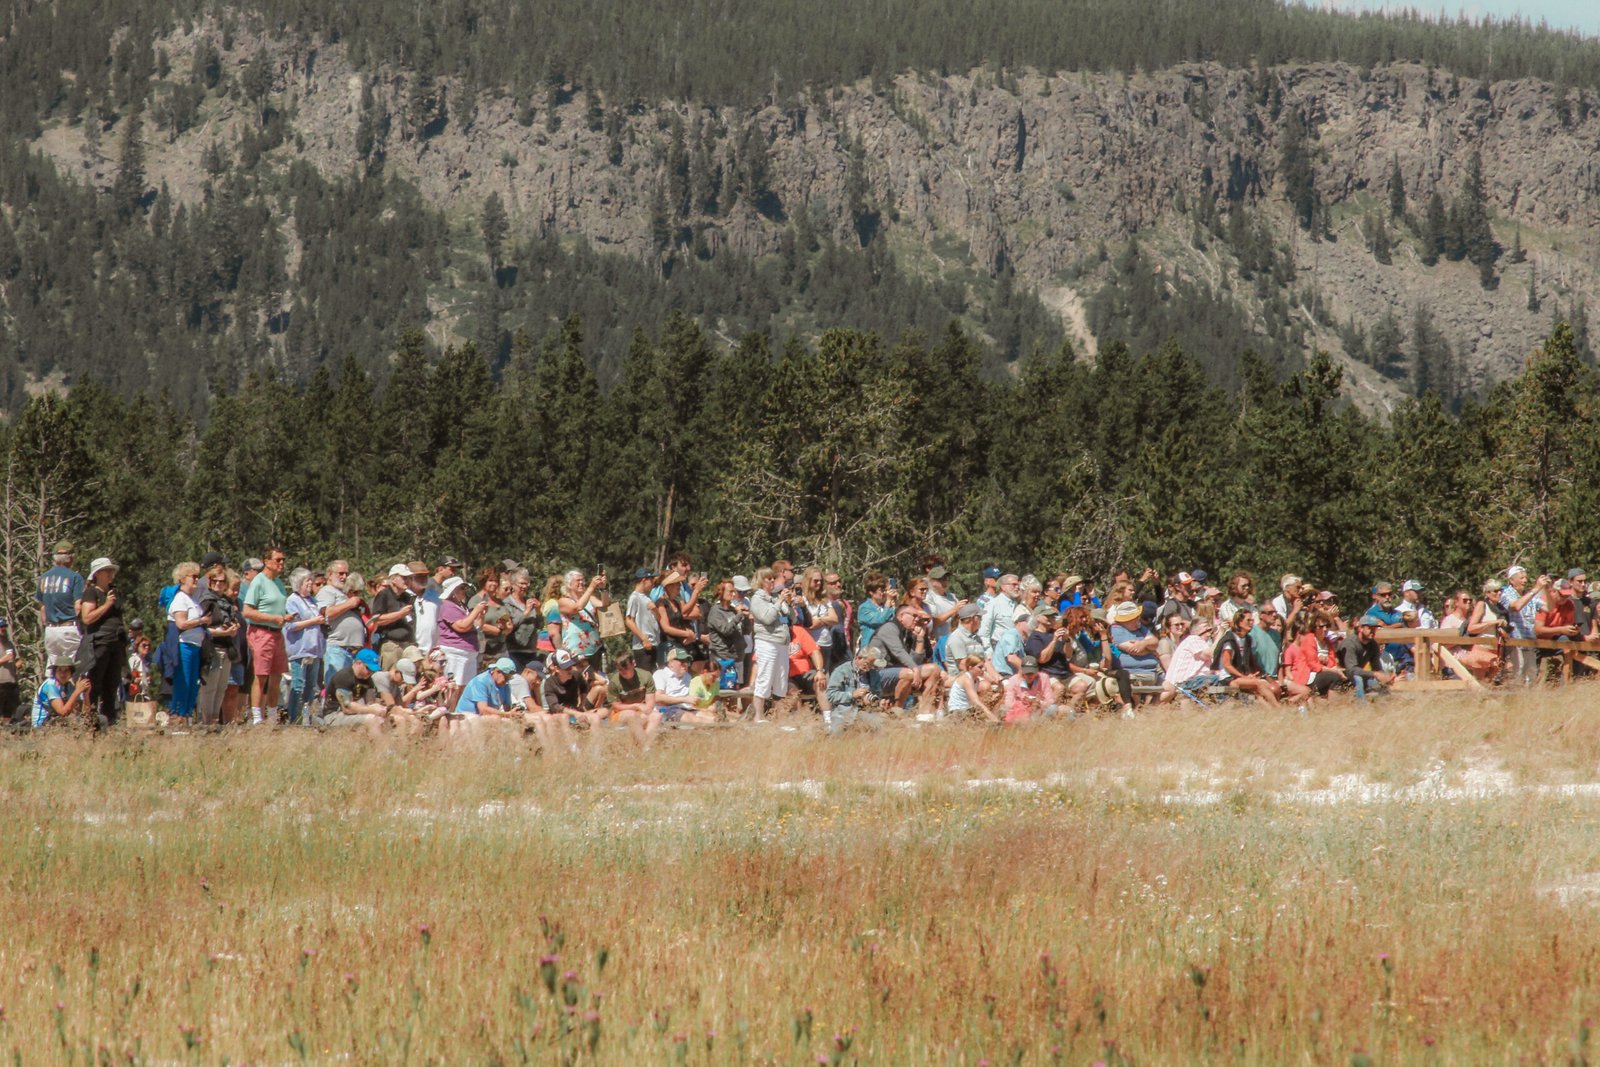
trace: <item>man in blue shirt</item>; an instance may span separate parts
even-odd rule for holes
[[[490,668],[474,676],[463,689],[454,711],[458,714],[502,716],[508,714],[511,703],[508,683],[511,677],[517,673],[515,662],[508,657],[501,657],[492,664]]]
[[[76,550],[70,541],[60,541],[54,547],[53,566],[39,577],[34,598],[39,605],[48,667],[64,661],[75,662],[81,638],[76,605],[85,590],[86,582],[83,576],[71,568]]]
[[[1002,570],[997,566],[989,565],[982,570],[982,578],[985,591],[980,594],[974,602],[981,610],[986,610],[989,604],[998,594],[998,582],[1002,575]]]

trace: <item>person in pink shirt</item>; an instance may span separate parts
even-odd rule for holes
[[[1040,672],[1037,658],[1029,656],[1022,658],[1020,669],[1005,681],[1003,693],[1004,723],[1015,723],[1054,715],[1057,707],[1050,702],[1050,692],[1047,681]]]

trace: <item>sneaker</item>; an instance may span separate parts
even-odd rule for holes
[[[1132,705],[1126,705],[1121,712],[1121,717],[1126,720],[1132,720],[1136,718],[1136,712]]]
[[[1308,711],[1307,705],[1303,703],[1300,703],[1297,708],[1298,714],[1302,716],[1307,715]]]

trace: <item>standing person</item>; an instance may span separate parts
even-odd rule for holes
[[[1537,614],[1544,608],[1543,594],[1551,583],[1549,575],[1543,573],[1530,585],[1526,569],[1519,565],[1514,565],[1506,571],[1506,584],[1500,593],[1500,602],[1509,623],[1509,637],[1515,639],[1534,639]],[[1508,658],[1516,675],[1524,686],[1535,684],[1539,676],[1538,649],[1530,647],[1508,648]]]
[[[741,688],[744,682],[742,666],[746,623],[750,616],[749,610],[738,603],[736,590],[732,580],[722,580],[716,587],[714,601],[709,610],[707,620],[707,633],[711,659],[719,665],[719,688],[729,690]]]
[[[508,638],[514,626],[512,611],[504,602],[500,572],[492,567],[481,570],[479,577],[479,592],[467,602],[469,610],[477,607],[480,602],[486,605],[480,628],[480,650],[482,661],[495,661],[505,656]]]
[[[380,672],[393,669],[404,649],[415,643],[414,595],[410,586],[411,569],[408,563],[395,563],[389,570],[384,584],[372,598],[370,626],[374,634],[380,661]]]
[[[445,670],[452,687],[444,703],[451,708],[455,707],[462,689],[478,672],[479,648],[478,627],[488,606],[484,601],[470,611],[466,606],[466,583],[461,577],[450,577],[442,584],[435,645],[444,652]]]
[[[509,590],[504,602],[511,616],[512,627],[507,637],[507,653],[518,666],[519,673],[536,659],[538,633],[542,625],[538,603],[530,598],[531,577],[525,568],[518,568],[512,571],[509,580]]]
[[[365,623],[361,619],[365,595],[364,580],[352,584],[350,564],[343,560],[336,560],[328,564],[326,571],[327,583],[316,593],[315,602],[325,621],[324,678],[329,678],[345,668],[353,657],[366,643]]]
[[[113,584],[119,568],[109,558],[101,557],[92,562],[87,582],[78,602],[78,611],[83,637],[78,649],[77,664],[79,677],[89,684],[95,725],[102,728],[115,724],[118,717],[118,697],[126,664],[126,631],[121,604]]]
[[[1595,613],[1588,585],[1586,570],[1580,567],[1573,567],[1566,573],[1572,589],[1571,597],[1573,602],[1575,624],[1579,627],[1579,631],[1585,641],[1591,638],[1594,628]]]
[[[597,612],[610,604],[607,576],[603,568],[586,584],[582,570],[574,569],[566,573],[566,596],[559,602],[562,628],[562,647],[598,670],[603,651],[599,633]]]
[[[825,688],[826,674],[834,662],[834,651],[835,629],[841,620],[826,584],[823,569],[812,565],[804,570],[800,584],[803,603],[807,618],[807,628],[822,656],[823,668],[819,672],[823,686],[817,690],[821,694]]]
[[[985,567],[981,574],[984,590],[975,601],[980,610],[986,612],[989,604],[999,594],[998,583],[1003,571],[997,566],[991,565]]]
[[[34,599],[39,604],[44,646],[48,667],[62,660],[76,662],[81,636],[77,605],[86,585],[84,577],[72,569],[75,551],[72,542],[63,540],[54,545],[53,565],[39,577]]]
[[[207,725],[220,724],[223,702],[230,685],[230,677],[236,653],[234,643],[240,625],[236,606],[227,593],[229,583],[227,561],[220,553],[208,552],[202,558],[199,565],[204,573],[199,589],[198,602],[207,620],[206,632],[207,638],[202,647],[202,661],[197,708],[199,723]]]
[[[1006,574],[999,579],[999,591],[984,609],[984,615],[979,630],[979,636],[985,648],[992,656],[996,641],[1013,626],[1013,621],[1020,602],[1020,578],[1015,574]]]
[[[669,569],[661,578],[659,595],[653,605],[664,654],[679,648],[687,649],[696,642],[696,634],[692,623],[686,619],[686,602],[682,587],[685,581],[684,575],[676,569]]]
[[[928,571],[926,577],[929,584],[929,590],[925,597],[925,607],[931,619],[931,636],[934,642],[935,661],[944,666],[944,652],[948,636],[955,625],[957,613],[969,602],[964,598],[958,598],[950,594],[948,579],[948,570],[939,564]]]
[[[656,651],[661,639],[661,629],[651,594],[656,585],[657,575],[651,568],[640,567],[634,573],[635,585],[628,598],[625,611],[625,625],[630,635],[630,645],[636,664],[647,674],[652,674],[656,668],[666,663],[657,663]]]
[[[1234,615],[1243,610],[1253,616],[1256,610],[1253,576],[1249,572],[1239,571],[1230,577],[1227,583],[1228,599],[1219,606],[1218,619],[1225,624],[1230,624]]]
[[[856,649],[865,649],[870,644],[877,629],[895,617],[896,606],[890,603],[890,588],[888,579],[876,571],[866,574],[864,587],[867,599],[862,602],[857,613],[858,625]]]
[[[208,626],[210,619],[197,599],[200,579],[199,563],[185,562],[175,567],[172,574],[173,582],[178,588],[169,605],[166,619],[177,628],[179,658],[172,675],[172,697],[169,708],[170,715],[186,719],[193,717],[198,705],[199,687]]]
[[[790,640],[791,593],[787,590],[775,592],[778,582],[777,573],[771,568],[759,568],[755,575],[756,589],[751,599],[751,612],[754,622],[755,661],[753,672],[753,696],[751,716],[755,722],[766,722],[765,714],[769,700],[785,698],[788,691],[788,648]]]
[[[291,723],[312,722],[311,707],[322,691],[322,669],[326,650],[325,617],[315,602],[314,579],[311,570],[299,568],[290,574],[289,585],[293,591],[287,601],[287,612],[292,618],[285,625],[286,649],[290,665],[290,688],[288,702],[288,718]]]
[[[20,695],[17,668],[17,651],[11,638],[7,620],[0,617],[0,724],[17,723],[20,710]]]
[[[282,577],[286,563],[286,553],[275,547],[269,547],[264,556],[261,569],[245,589],[242,601],[242,614],[248,625],[247,638],[251,661],[250,694],[250,719],[252,726],[267,723],[269,710],[272,722],[276,722],[279,704],[281,679],[289,668],[283,627],[290,617],[287,612],[288,591]]]

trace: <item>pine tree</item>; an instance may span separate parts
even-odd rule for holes
[[[1526,306],[1528,311],[1537,313],[1540,309],[1541,304],[1538,294],[1536,271],[1536,267],[1530,264]]]
[[[125,120],[118,171],[111,190],[112,203],[118,215],[125,220],[142,211],[142,203],[146,188],[142,136],[142,113],[135,109]]]
[[[1284,178],[1286,196],[1302,229],[1312,230],[1319,214],[1320,199],[1315,187],[1314,173],[1307,144],[1308,133],[1303,115],[1297,110],[1291,110],[1283,128],[1280,165]]]
[[[509,226],[506,212],[498,192],[491,192],[485,200],[480,218],[480,229],[489,263],[491,274],[498,281],[501,264],[501,254]]]
[[[1435,189],[1428,200],[1421,233],[1422,261],[1426,266],[1434,266],[1445,252],[1449,226],[1443,199]]]
[[[1513,245],[1507,256],[1507,262],[1514,264],[1519,264],[1526,261],[1526,253],[1522,245],[1520,234],[1520,224],[1514,231]]]
[[[1406,195],[1403,176],[1397,157],[1393,155],[1388,183],[1389,214],[1391,219],[1396,220],[1404,218],[1406,213]]]

